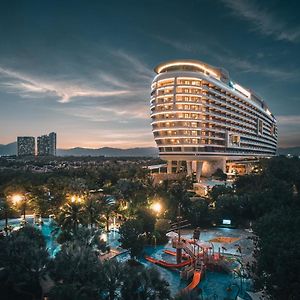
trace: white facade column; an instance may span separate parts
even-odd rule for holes
[[[172,174],[172,161],[167,161],[167,174]]]
[[[186,161],[187,169],[187,174],[188,176],[192,176],[192,161]]]
[[[202,171],[203,162],[197,161],[196,164],[196,178],[197,182],[200,182],[200,179]]]

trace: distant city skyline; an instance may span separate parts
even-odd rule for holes
[[[57,134],[54,132],[50,132],[49,134],[45,134],[37,136],[38,137],[32,136],[19,136],[16,138],[17,156],[56,156],[57,144]]]
[[[265,99],[278,121],[279,135],[279,147],[300,146],[300,103],[299,98],[300,70],[300,4],[296,1],[285,2],[277,0],[271,1],[222,0],[214,1],[203,0],[190,1],[183,6],[182,1],[114,1],[114,5],[99,1],[30,1],[4,2],[0,13],[0,31],[2,39],[0,46],[0,145],[16,141],[16,136],[38,136],[45,132],[56,131],[59,136],[57,148],[84,147],[88,148],[111,147],[126,148],[155,146],[151,130],[149,112],[150,87],[154,74],[153,68],[162,61],[173,59],[198,59],[228,70],[234,80],[246,87],[251,87]]]

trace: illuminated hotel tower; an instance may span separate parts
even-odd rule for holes
[[[216,68],[197,60],[176,60],[159,64],[155,69],[156,74],[151,87],[151,113],[153,133],[161,158],[167,161],[167,173],[177,172],[183,168],[190,174],[195,171],[198,181],[201,175],[209,176],[218,168],[225,170],[226,160],[239,160],[244,158],[267,157],[275,155],[277,147],[277,131],[276,120],[266,104],[254,91],[247,89],[230,79],[228,72],[221,68]]]

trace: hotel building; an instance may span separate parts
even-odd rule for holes
[[[214,67],[200,61],[192,60],[175,60],[160,64],[154,69],[157,74],[152,82],[150,103],[153,134],[159,150],[159,154],[162,159],[167,161],[167,173],[172,173],[184,170],[190,175],[195,172],[198,181],[201,176],[209,176],[218,168],[226,171],[226,162],[261,157],[269,157],[276,154],[277,144],[277,129],[276,120],[263,99],[252,90],[246,88],[233,81],[226,70]]]

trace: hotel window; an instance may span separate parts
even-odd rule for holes
[[[260,119],[258,119],[257,122],[257,131],[258,135],[262,135],[263,133],[263,121]]]
[[[276,125],[272,124],[270,130],[271,135],[274,136],[275,134],[275,126]]]

